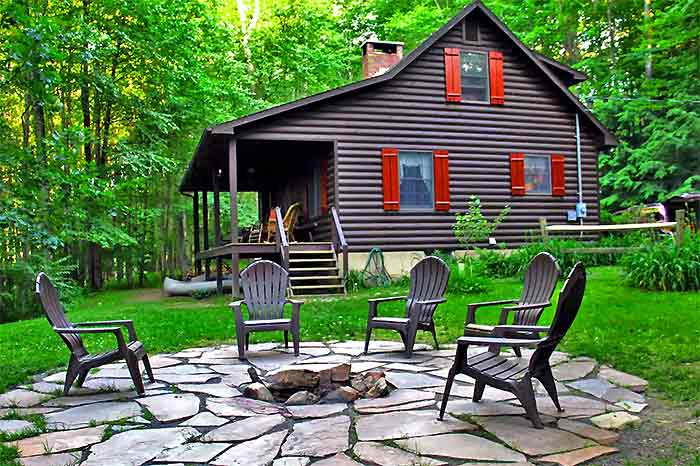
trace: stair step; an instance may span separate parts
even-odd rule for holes
[[[293,267],[289,269],[290,274],[291,273],[298,272],[317,272],[330,271],[334,271],[338,269],[338,267],[301,267],[295,268]]]
[[[318,255],[325,255],[334,254],[334,251],[330,250],[295,250],[290,248],[290,251],[289,249],[290,254],[302,254],[307,255],[311,254]]]
[[[317,289],[315,290],[324,289],[335,289],[342,288],[345,286],[342,284],[329,284],[325,285],[306,285],[292,286],[292,290],[312,290]]]
[[[341,276],[337,275],[332,275],[316,276],[313,275],[309,276],[294,276],[289,278],[293,281],[297,281],[326,280],[341,280],[342,278]]]
[[[333,257],[331,258],[305,258],[301,259],[295,258],[290,258],[290,263],[300,263],[321,262],[335,262],[335,258]]]

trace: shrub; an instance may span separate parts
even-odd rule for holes
[[[645,289],[669,291],[683,291],[700,290],[700,236],[687,234],[684,243],[680,246],[671,241],[648,243],[639,250],[628,253],[624,256],[622,261],[625,271],[626,282],[632,286]]]
[[[467,294],[471,294],[480,293],[486,291],[488,282],[483,272],[478,266],[468,267],[467,264],[461,264],[457,262],[453,262],[450,266],[450,275],[448,283],[448,292],[452,293]]]
[[[492,220],[488,220],[483,214],[481,208],[481,201],[479,197],[471,195],[467,205],[467,213],[456,213],[456,222],[453,226],[453,231],[456,238],[460,244],[467,248],[474,243],[486,241],[506,218],[510,212],[510,206],[506,205],[500,213]]]

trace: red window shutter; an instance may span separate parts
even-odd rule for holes
[[[460,48],[445,48],[444,51],[445,73],[446,97],[446,102],[461,102],[461,75],[460,52]]]
[[[320,206],[321,214],[327,214],[329,205],[328,190],[328,159],[321,159],[319,179],[320,187]]]
[[[383,203],[385,211],[398,211],[400,206],[399,176],[398,163],[398,150],[391,148],[382,148],[382,166],[383,188]]]
[[[552,193],[553,196],[563,196],[566,194],[565,183],[565,157],[562,155],[551,155],[551,171]]]
[[[512,153],[510,156],[511,184],[511,189],[512,195],[517,196],[525,195],[525,158],[523,153]]]
[[[495,51],[490,51],[488,55],[489,57],[489,72],[490,90],[491,104],[496,105],[504,105],[504,88],[503,65],[503,53]]]
[[[433,152],[434,174],[434,183],[435,209],[438,211],[449,211],[450,207],[449,165],[448,162],[448,151],[444,150],[436,150]]]

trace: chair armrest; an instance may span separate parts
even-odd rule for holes
[[[298,323],[300,319],[300,310],[301,306],[305,303],[301,300],[288,299],[284,302],[292,305],[292,323],[297,324],[299,324]]]
[[[494,331],[501,329],[508,331],[523,331],[527,332],[540,333],[549,331],[550,327],[548,326],[539,326],[517,325],[499,325],[494,327]]]
[[[129,340],[130,342],[137,341],[137,337],[134,325],[132,320],[112,320],[108,321],[101,321],[85,322],[73,323],[77,327],[90,327],[106,325],[121,325],[126,327],[128,332]]]
[[[230,303],[229,306],[233,311],[237,324],[238,325],[243,323],[244,319],[242,311],[241,306],[245,304],[247,306],[245,300],[241,300]]]
[[[438,304],[443,303],[447,301],[446,298],[435,298],[437,299],[422,300],[418,300],[414,301],[414,303],[423,305],[427,305]]]
[[[299,300],[291,299],[287,298],[289,299],[286,299],[285,304],[291,304],[295,305],[296,304],[300,305],[304,304],[304,302],[303,300]]]
[[[542,308],[551,306],[551,302],[542,302],[544,303],[524,304],[523,305],[507,306],[502,308],[502,311],[509,312],[534,309]]]
[[[468,304],[467,309],[467,319],[465,325],[476,323],[476,310],[482,307],[493,306],[516,303],[519,300],[515,299],[509,299],[507,300],[501,300],[495,301],[474,303]]]
[[[101,327],[79,328],[64,328],[54,327],[53,330],[60,335],[65,334],[90,334],[111,333],[115,335],[119,349],[126,352],[126,345],[120,327]]]
[[[379,303],[392,301],[401,300],[405,300],[407,296],[392,296],[394,297],[373,298],[368,300],[369,303]]]
[[[394,297],[389,297],[368,299],[368,304],[369,308],[368,315],[368,320],[370,320],[375,317],[376,317],[377,313],[378,304],[380,303],[394,301],[404,300],[407,298],[404,296],[392,296]]]
[[[467,346],[471,344],[484,345],[500,345],[514,347],[524,347],[533,346],[545,340],[543,339],[535,339],[513,338],[489,337],[460,337],[456,340],[458,345],[465,345]]]
[[[229,307],[233,309],[234,309],[237,307],[241,308],[239,307],[243,304],[246,304],[245,300],[240,300],[236,301],[229,303]]]

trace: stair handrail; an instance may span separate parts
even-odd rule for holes
[[[337,210],[335,206],[332,206],[330,212],[332,227],[332,236],[334,247],[337,247],[342,254],[343,260],[343,278],[347,278],[349,265],[348,262],[348,245],[342,228]]]
[[[288,271],[289,269],[289,244],[286,232],[284,226],[283,216],[279,205],[275,209],[275,217],[277,233],[276,236],[276,244],[281,256],[282,267]]]

